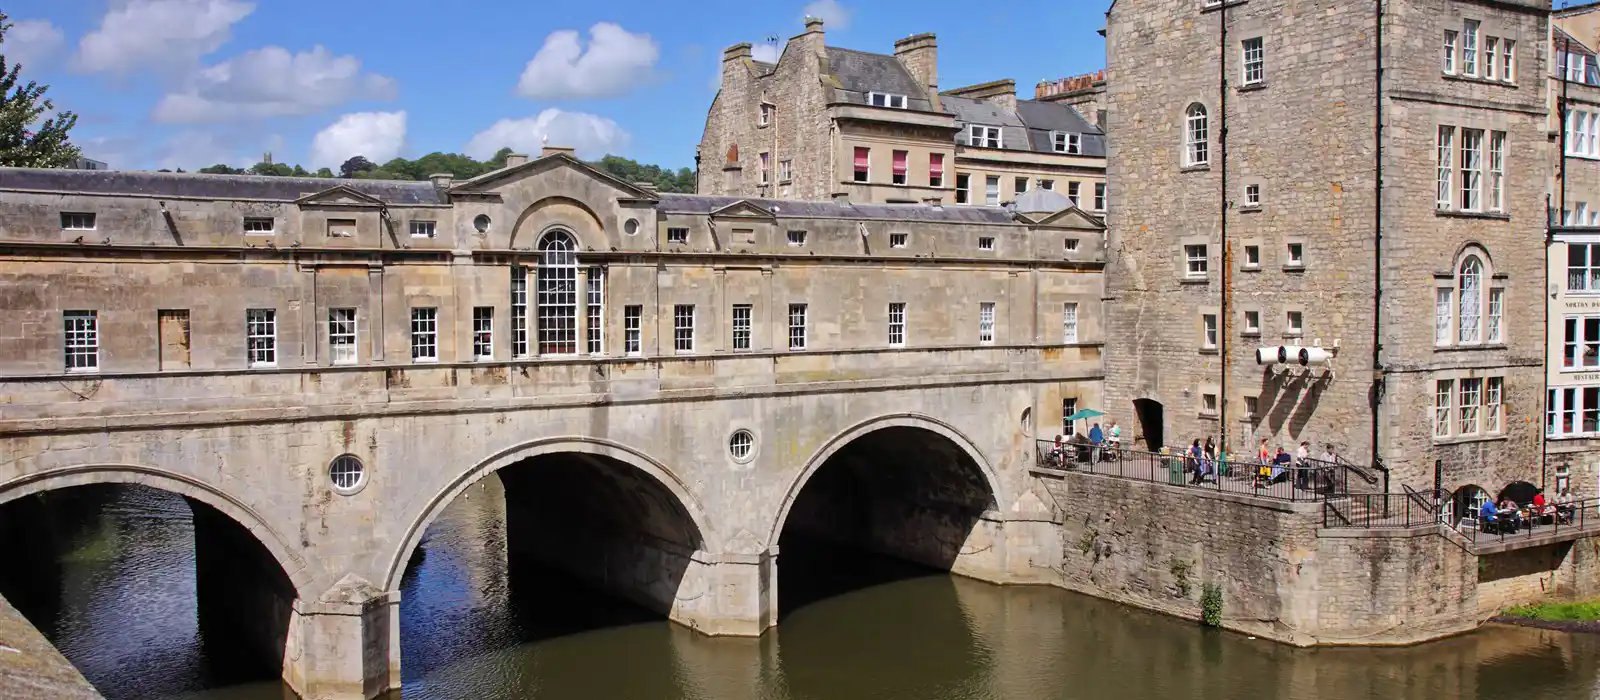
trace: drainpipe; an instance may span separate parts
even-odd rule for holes
[[[1553,243],[1553,217],[1558,214],[1564,217],[1567,185],[1566,176],[1566,160],[1569,84],[1567,67],[1570,62],[1570,39],[1564,36],[1561,53],[1562,59],[1557,65],[1562,88],[1558,101],[1559,130],[1558,163],[1558,177],[1560,184],[1558,192],[1558,211],[1551,211],[1550,195],[1546,196],[1545,275],[1543,295],[1548,294],[1550,286],[1549,271],[1549,256]],[[1548,356],[1551,337],[1549,308],[1550,298],[1544,297],[1544,305],[1546,366],[1543,374],[1544,392],[1541,400],[1545,403],[1545,415],[1549,410],[1549,389]],[[1541,488],[1547,487],[1548,465],[1548,439],[1549,425],[1539,431],[1541,451]]]
[[[1381,357],[1382,347],[1382,315],[1383,233],[1384,113],[1383,106],[1384,72],[1383,56],[1384,46],[1384,7],[1386,0],[1374,0],[1375,16],[1375,116],[1374,249],[1372,363],[1374,388],[1371,401],[1371,464],[1381,465],[1381,449],[1379,444],[1381,413],[1384,401],[1384,377]]]
[[[1229,245],[1227,230],[1229,206],[1228,177],[1228,128],[1227,95],[1228,91],[1227,56],[1229,52],[1227,27],[1229,8],[1226,0],[1218,13],[1220,26],[1219,53],[1219,149],[1221,171],[1220,184],[1220,232],[1221,264],[1219,297],[1220,305],[1218,324],[1220,372],[1218,416],[1220,429],[1219,454],[1230,454],[1228,443],[1228,381],[1230,266]]]

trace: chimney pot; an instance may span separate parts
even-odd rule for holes
[[[519,166],[525,164],[528,160],[528,156],[524,154],[508,154],[505,160],[505,166],[509,168]]]
[[[805,19],[805,28],[807,32],[824,32],[824,21],[819,17],[815,17],[807,16]]]
[[[747,42],[731,45],[724,50],[723,57],[724,62],[741,59],[745,59],[750,58],[752,50],[752,45]]]

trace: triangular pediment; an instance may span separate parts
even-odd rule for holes
[[[505,184],[558,168],[567,168],[605,182],[619,191],[622,198],[657,200],[657,195],[612,175],[566,153],[554,153],[521,164],[492,171],[453,186],[448,192],[453,195],[489,194]]]
[[[750,218],[775,219],[775,215],[772,211],[745,200],[740,200],[709,212],[712,218]]]
[[[300,205],[336,206],[370,207],[382,206],[383,202],[377,198],[359,191],[345,184],[341,184],[321,191],[304,195],[294,202]]]
[[[1070,206],[1055,212],[1017,213],[1016,218],[1030,225],[1092,230],[1103,230],[1105,227],[1102,219],[1075,206]]]

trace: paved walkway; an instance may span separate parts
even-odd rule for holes
[[[0,696],[7,700],[103,700],[103,698],[72,664],[66,660],[41,633],[4,599],[0,596]]]

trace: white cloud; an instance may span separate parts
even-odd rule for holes
[[[160,123],[201,123],[310,114],[360,99],[390,100],[397,94],[395,81],[385,76],[362,72],[360,60],[352,56],[337,56],[320,45],[308,51],[292,54],[282,47],[271,46],[248,52],[222,63],[202,69],[189,78],[185,91],[166,95],[155,108],[151,118]]]
[[[585,113],[568,112],[553,108],[542,111],[538,116],[519,119],[503,119],[473,136],[464,149],[465,154],[481,160],[489,158],[501,148],[508,147],[517,152],[537,157],[548,139],[548,145],[575,148],[579,157],[592,158],[622,150],[629,144],[632,136],[612,120]]]
[[[772,64],[776,64],[781,56],[782,51],[782,47],[775,43],[762,42],[752,45],[751,58],[755,61]]]
[[[852,12],[835,0],[815,0],[805,6],[803,12],[805,16],[818,18],[823,20],[825,29],[843,29],[848,27],[850,23]]]
[[[6,33],[4,39],[4,52],[10,66],[20,64],[27,68],[39,68],[59,50],[64,43],[64,36],[60,29],[47,20],[18,20]]]
[[[380,164],[397,156],[405,142],[407,119],[406,111],[390,112],[364,112],[347,114],[315,135],[311,148],[309,168],[329,167],[336,170],[347,158],[360,155],[375,163]]]
[[[621,95],[651,79],[660,52],[656,42],[647,34],[632,34],[616,24],[602,22],[591,27],[589,44],[585,52],[576,30],[562,30],[551,33],[535,56],[526,66],[517,85],[518,94],[533,99],[571,99],[612,97]]]
[[[180,69],[189,67],[200,58],[215,51],[232,37],[231,27],[251,13],[256,5],[240,0],[130,0],[110,8],[98,28],[81,39],[77,56],[77,68],[91,72],[126,73],[142,67]]]

